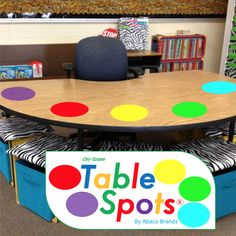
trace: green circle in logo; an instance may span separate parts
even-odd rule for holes
[[[200,103],[194,102],[181,102],[172,107],[172,111],[175,115],[186,118],[193,118],[197,117],[202,116],[207,112],[207,110],[206,106]]]
[[[195,176],[184,179],[180,184],[179,189],[179,191],[180,193],[183,198],[190,201],[201,201],[207,198],[209,195],[211,191],[211,187],[208,181],[203,178]]]

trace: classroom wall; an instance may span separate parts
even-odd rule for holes
[[[36,23],[8,23],[0,22],[0,45],[36,44],[74,43],[76,43],[81,39],[86,37],[100,34],[105,28],[116,27],[116,22],[98,23],[83,23],[79,22],[69,23],[44,23],[40,22]],[[204,69],[210,71],[219,72],[220,61],[221,55],[224,32],[225,19],[214,19],[161,19],[149,23],[149,50],[151,46],[151,36],[155,34],[172,34],[176,32],[176,30],[190,30],[192,34],[197,33],[206,35],[207,39],[207,44],[205,58],[205,65]]]

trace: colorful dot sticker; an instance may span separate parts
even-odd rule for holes
[[[186,178],[186,179],[182,181],[179,187],[179,191],[182,197],[187,200],[192,201],[201,201],[207,198],[209,195],[211,191],[211,187],[208,181],[203,178],[194,176],[192,177]]]
[[[81,116],[87,113],[89,109],[87,106],[81,103],[75,102],[63,102],[55,104],[51,107],[51,112],[55,114],[56,115],[64,117],[72,117]]]
[[[80,183],[81,179],[81,175],[79,171],[75,167],[68,165],[61,165],[56,167],[50,172],[49,179],[50,183],[55,187],[62,190],[67,190],[75,187]]]
[[[181,223],[189,227],[196,228],[194,227],[199,227],[203,225],[208,221],[210,217],[210,213],[208,208],[202,204],[200,203],[189,203],[184,205],[179,209],[178,216],[178,217]]]
[[[185,177],[186,173],[186,169],[184,165],[180,162],[176,160],[165,160],[160,162],[155,166],[154,170],[154,174],[157,179],[161,182],[167,184],[175,184],[179,182]]]
[[[96,211],[98,207],[98,203],[97,198],[93,195],[89,193],[85,192],[78,192],[73,194],[67,199],[66,204],[66,206],[69,212],[75,216],[84,217],[91,215]]]
[[[194,118],[205,115],[207,111],[207,110],[206,106],[200,103],[194,102],[181,102],[183,103],[179,103],[172,107],[172,111],[175,115],[186,118]]]
[[[35,91],[29,88],[23,87],[11,87],[6,89],[1,92],[1,96],[9,100],[20,101],[28,100],[34,97],[35,95]]]
[[[223,81],[215,81],[206,83],[202,86],[202,90],[208,93],[215,94],[226,94],[231,93],[236,91],[236,84],[231,82]]]
[[[137,121],[142,120],[146,118],[148,114],[148,110],[145,107],[137,105],[130,104],[127,104],[123,105],[117,106],[111,110],[111,115],[114,119],[127,122]]]

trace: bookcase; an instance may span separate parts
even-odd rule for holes
[[[191,35],[171,35],[173,36],[156,35],[152,37],[152,51],[156,51],[162,54],[162,57],[159,71],[161,72],[185,70],[192,70],[196,69],[200,70],[203,69],[204,63],[203,57],[205,53],[206,39],[205,35],[197,34]]]

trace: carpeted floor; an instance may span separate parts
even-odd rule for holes
[[[112,235],[119,236],[145,236],[152,236],[156,235],[161,236],[171,236],[175,235],[180,236],[235,236],[236,234],[236,214],[231,215],[218,220],[216,226],[216,230],[194,230],[181,230],[177,231],[163,230],[158,231],[150,230],[151,231],[133,230],[128,231],[126,230],[106,230],[108,231],[100,230],[102,231],[95,230],[91,231],[87,230],[77,230],[69,227],[61,223],[50,223],[45,221],[38,216],[34,214],[20,206],[16,204],[14,190],[11,186],[8,185],[0,173],[0,236],[103,236],[101,235],[108,236]]]

